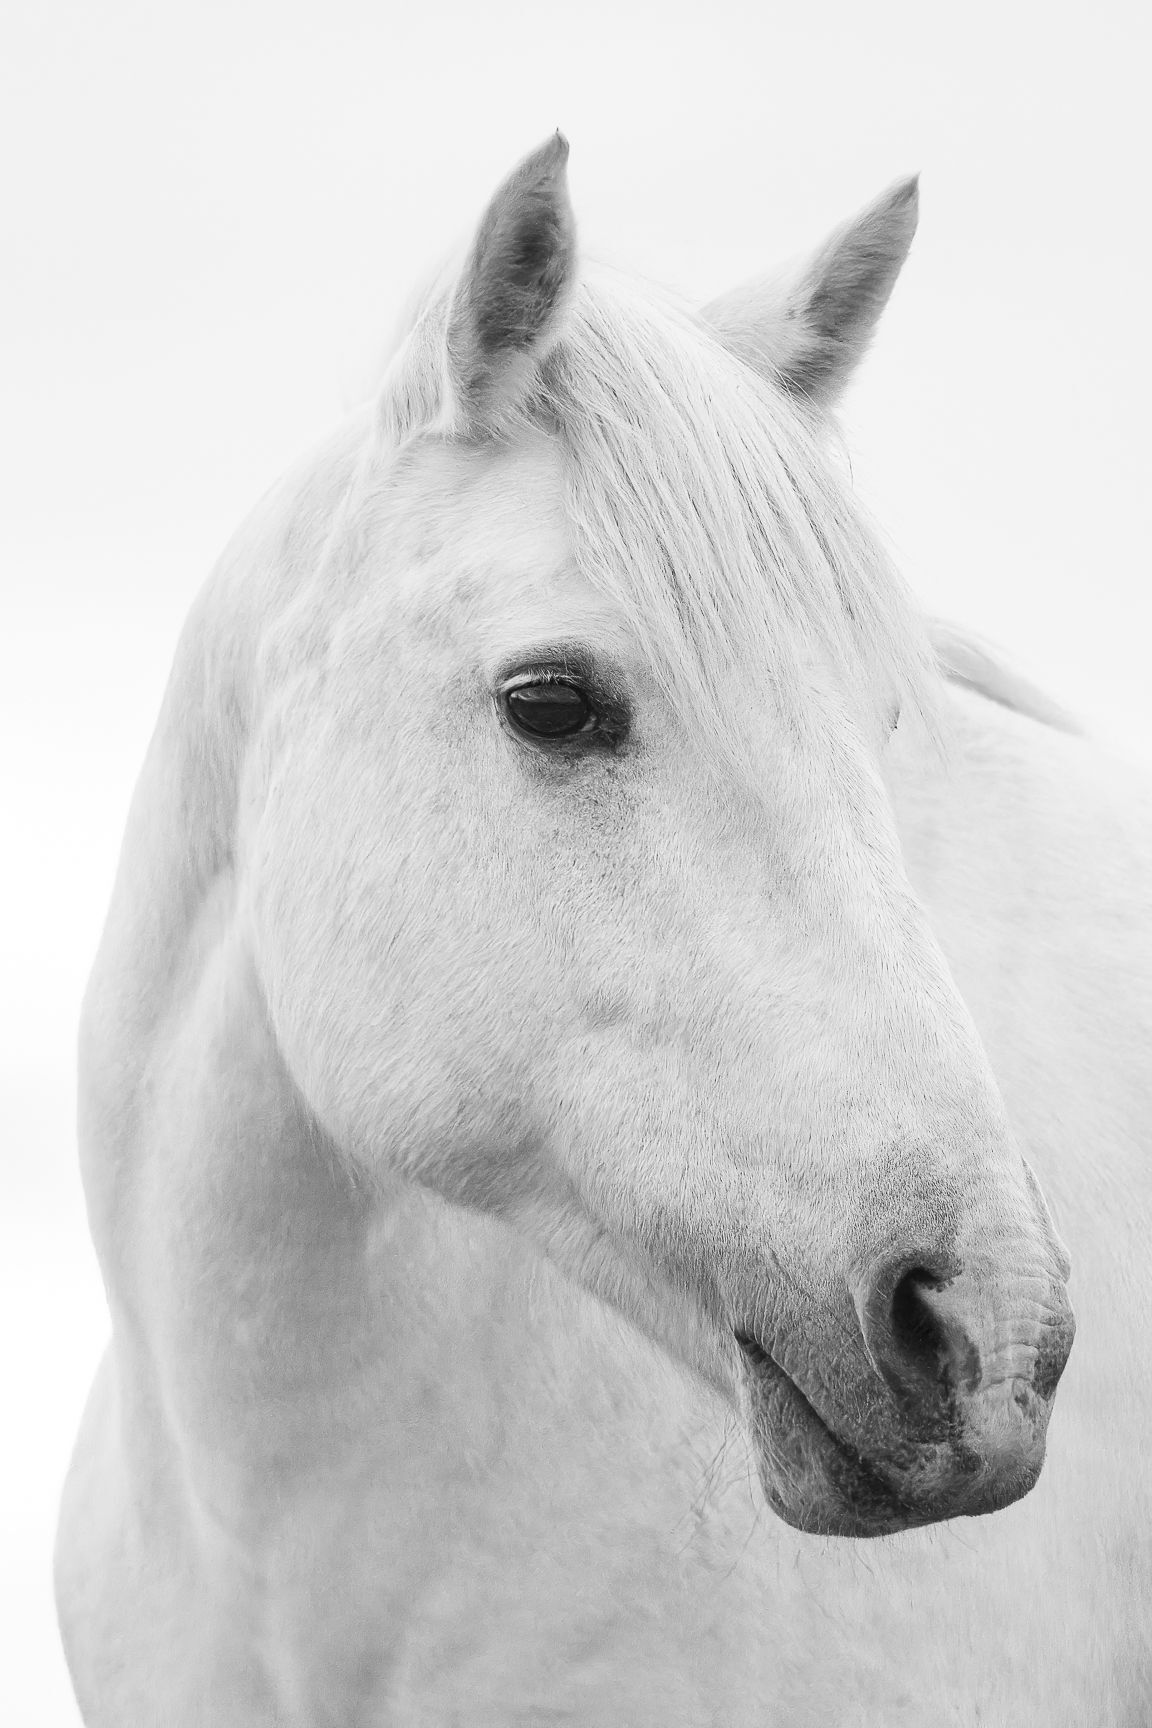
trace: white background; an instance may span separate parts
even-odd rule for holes
[[[6,1323],[0,1551],[0,1721],[14,1728],[76,1723],[54,1633],[48,1578],[55,1496],[105,1322],[73,1163],[73,1039],[78,1003],[108,894],[123,817],[183,614],[224,539],[267,483],[365,390],[400,307],[415,284],[468,229],[503,172],[559,124],[570,137],[572,193],[587,248],[704,297],[804,246],[901,173],[923,170],[921,235],[845,416],[856,479],[926,605],[983,628],[1110,740],[1138,752],[1152,742],[1146,480],[1149,457],[1148,7],[1114,1],[1072,11],[1049,4],[774,3],[509,5],[267,0],[173,4],[25,2],[6,10],[0,88],[5,266],[0,275],[0,569],[3,581],[3,934],[0,1309]]]

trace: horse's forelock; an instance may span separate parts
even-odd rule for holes
[[[736,744],[717,709],[736,669],[804,722],[802,662],[813,647],[825,652],[866,693],[916,709],[931,723],[938,683],[920,620],[883,548],[818,435],[788,399],[734,357],[688,309],[632,278],[586,270],[568,308],[562,333],[542,368],[539,386],[519,412],[557,437],[565,451],[569,507],[580,568],[621,609],[650,651],[667,694],[699,732]],[[446,415],[444,343],[449,293],[442,283],[429,297],[389,369],[382,401],[388,441],[403,444],[415,436],[454,434]]]
[[[813,646],[830,655],[849,679],[886,705],[894,696],[931,720],[938,683],[918,615],[877,537],[814,431],[790,401],[734,358],[688,311],[638,284],[604,273],[585,280],[569,315],[563,338],[545,369],[545,408],[568,454],[570,504],[581,568],[629,614],[642,640],[650,643],[670,695],[727,734],[716,708],[736,669],[757,679],[803,724],[803,664]]]

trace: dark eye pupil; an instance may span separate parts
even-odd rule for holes
[[[557,681],[523,685],[509,692],[506,699],[508,712],[517,727],[535,736],[547,738],[563,737],[583,730],[591,717],[592,709],[588,698],[578,687]]]

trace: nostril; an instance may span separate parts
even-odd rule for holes
[[[1072,1342],[1074,1323],[1064,1291],[1045,1263],[1023,1257],[1005,1266],[987,1253],[968,1259],[919,1251],[876,1263],[854,1283],[853,1292],[862,1338],[873,1368],[895,1399],[909,1434],[921,1439],[954,1438],[959,1431],[974,1432],[1014,1419],[1008,1405],[1013,1402],[1034,1427],[1051,1398]]]
[[[910,1375],[930,1384],[939,1385],[947,1380],[951,1352],[945,1331],[926,1297],[926,1292],[940,1290],[945,1282],[924,1267],[914,1267],[903,1274],[893,1290],[888,1320],[888,1327],[897,1365],[903,1369],[905,1376]]]
[[[923,1421],[947,1420],[954,1395],[977,1385],[980,1377],[980,1356],[949,1293],[955,1270],[944,1273],[925,1263],[892,1267],[878,1278],[860,1312],[865,1342],[877,1372],[901,1401],[915,1408]]]

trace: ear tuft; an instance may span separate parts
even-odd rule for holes
[[[575,270],[575,229],[566,182],[567,140],[558,132],[520,164],[497,190],[480,224],[450,305],[447,330],[448,367],[454,394],[468,421],[485,421],[507,404],[524,382],[531,361],[541,358],[554,339]]]
[[[918,175],[896,183],[858,215],[839,227],[807,260],[777,276],[745,285],[713,303],[703,313],[727,345],[752,367],[779,382],[795,397],[819,409],[831,408],[865,352],[912,243],[918,219]]]

